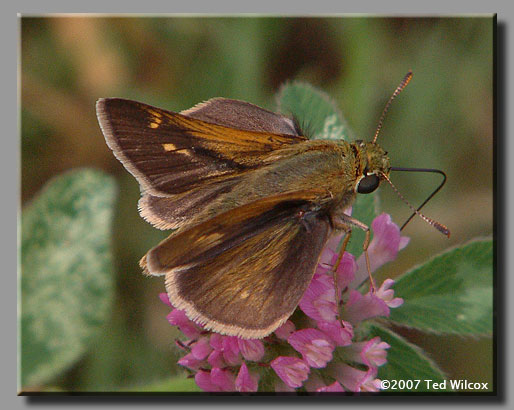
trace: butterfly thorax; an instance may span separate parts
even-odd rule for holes
[[[320,196],[319,200],[313,201],[311,207],[313,211],[325,210],[329,213],[336,209],[350,207],[356,195],[356,182],[363,174],[365,168],[374,169],[379,163],[378,158],[386,154],[375,145],[366,151],[359,144],[342,141],[310,140],[270,153],[269,164],[251,172],[228,192],[208,206],[201,217],[212,216],[219,214],[221,210],[230,207],[240,206],[253,201],[273,195],[309,189],[323,190],[326,194]],[[388,168],[387,160],[380,169]]]

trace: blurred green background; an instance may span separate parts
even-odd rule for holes
[[[425,208],[426,214],[449,226],[452,234],[449,240],[416,217],[403,231],[412,241],[395,262],[384,267],[378,276],[393,277],[446,248],[493,232],[493,20],[492,16],[456,18],[412,18],[352,17],[343,18],[221,17],[62,17],[21,17],[21,202],[26,205],[51,177],[78,166],[96,167],[114,176],[120,186],[113,230],[116,271],[116,296],[109,322],[104,324],[96,347],[50,385],[67,390],[112,390],[132,388],[158,382],[180,372],[176,365],[175,332],[165,319],[169,310],[157,297],[164,289],[162,278],[143,278],[137,261],[151,247],[167,235],[144,222],[137,213],[139,186],[108,150],[96,119],[94,102],[101,97],[126,97],[178,112],[202,101],[219,96],[245,100],[269,109],[275,109],[274,95],[283,82],[300,78],[327,92],[336,102],[356,136],[367,140],[373,135],[383,106],[407,71],[413,69],[414,79],[389,110],[379,141],[389,153],[393,166],[442,168],[448,175],[447,185]],[[492,339],[486,338],[468,339],[401,331],[403,335],[424,348],[450,378],[492,383]],[[414,204],[420,203],[440,181],[435,175],[395,173],[391,177],[403,194]],[[381,188],[382,210],[390,213],[399,225],[411,214],[387,185]]]

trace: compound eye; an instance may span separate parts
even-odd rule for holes
[[[359,182],[357,188],[357,192],[363,194],[367,194],[372,192],[376,190],[379,185],[380,180],[378,176],[374,174],[373,174],[363,177]]]

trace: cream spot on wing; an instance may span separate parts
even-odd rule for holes
[[[163,147],[166,152],[171,151],[173,151],[177,149],[175,145],[171,143],[165,143],[161,145],[163,146]]]
[[[193,155],[190,149],[186,148],[181,148],[177,149],[176,145],[175,145],[171,143],[165,143],[161,145],[166,152],[170,152],[172,151],[175,153],[182,154],[189,157],[193,157]]]
[[[158,119],[161,119],[162,117],[161,113],[160,113],[157,111],[151,109],[147,109],[148,114],[149,113]],[[160,124],[160,121],[159,122]]]
[[[152,117],[152,122],[150,123],[150,127],[156,129],[154,128],[158,128],[162,122],[161,115],[157,113],[159,115],[153,118]]]
[[[250,294],[248,290],[244,290],[244,291],[240,293],[240,297],[243,299],[244,299],[248,298],[249,294]]]
[[[161,125],[162,121],[162,114],[158,112],[151,109],[147,109],[147,112],[154,118],[151,118],[151,123],[150,121],[149,127],[154,129],[159,127]]]

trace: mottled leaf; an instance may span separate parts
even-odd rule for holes
[[[49,381],[67,368],[87,350],[90,341],[109,314],[113,291],[112,260],[110,241],[112,210],[115,194],[115,186],[112,179],[97,171],[91,170],[78,170],[57,177],[47,184],[36,198],[23,209],[21,232],[21,388],[37,386]]]

